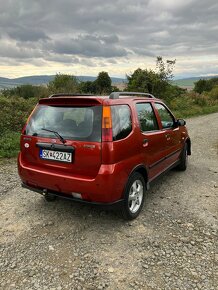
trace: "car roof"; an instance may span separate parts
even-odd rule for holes
[[[103,104],[109,105],[110,104],[116,104],[129,103],[133,100],[148,101],[161,101],[152,95],[148,93],[134,92],[114,92],[109,95],[102,96],[87,94],[62,93],[54,94],[47,98],[44,98],[39,100],[39,104],[68,104],[72,104],[72,100],[74,104],[88,104],[92,105]]]

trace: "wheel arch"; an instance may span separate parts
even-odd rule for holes
[[[190,138],[187,138],[185,142],[186,142],[188,147],[187,150],[188,155],[191,155],[191,142]]]
[[[146,187],[146,191],[147,190],[149,189],[148,174],[148,170],[143,164],[139,164],[141,165],[138,165],[134,168],[133,169],[129,175],[129,178],[133,173],[137,172],[141,174],[144,179]]]

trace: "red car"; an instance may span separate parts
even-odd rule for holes
[[[191,144],[184,120],[176,118],[162,101],[147,93],[123,92],[115,92],[106,97],[98,96],[57,94],[40,100],[30,116],[21,134],[20,152],[18,158],[18,167],[23,187],[41,193],[49,201],[57,197],[62,197],[83,202],[108,205],[120,205],[124,217],[128,219],[135,219],[142,209],[145,193],[151,183],[161,174],[174,167],[185,171],[187,164],[187,156],[191,154]]]

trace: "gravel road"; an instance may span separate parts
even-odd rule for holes
[[[153,289],[158,290],[195,289],[216,290],[218,283],[217,221],[218,215],[218,147],[218,113],[205,116],[188,119],[187,124],[192,141],[192,155],[189,160],[189,165],[186,172],[171,171],[161,179],[149,190],[142,213],[137,219],[131,222],[124,222],[116,212],[107,212],[95,207],[76,204],[63,200],[48,203],[39,195],[21,188],[17,173],[15,161],[0,163],[0,289],[55,289],[59,290],[66,289],[108,289],[112,290],[119,289]]]

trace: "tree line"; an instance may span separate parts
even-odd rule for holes
[[[119,90],[118,87],[112,86],[112,82],[107,72],[101,71],[95,81],[82,81],[78,80],[75,76],[64,74],[57,74],[53,80],[49,82],[47,86],[41,86],[43,85],[37,86],[28,84],[15,87],[14,88],[6,89],[1,92],[3,96],[8,97],[17,96],[25,99],[34,98],[39,98],[46,97],[51,94],[58,93],[72,93],[95,94],[101,95],[108,94],[113,91]]]
[[[2,95],[6,97],[17,96],[25,99],[32,98],[39,98],[48,96],[49,94],[58,93],[74,93],[91,94],[104,95],[109,94],[114,91],[120,91],[117,87],[112,85],[111,79],[107,72],[103,71],[98,74],[98,75],[95,81],[80,81],[75,76],[64,74],[57,74],[53,80],[49,82],[47,86],[22,85],[11,89],[2,90]],[[179,95],[185,91],[180,88],[172,85],[171,81],[173,77],[173,71],[176,60],[170,60],[164,61],[162,57],[157,57],[155,70],[138,68],[131,74],[127,75],[126,90],[131,91],[151,93],[160,98],[167,98]]]
[[[1,94],[6,97],[16,96],[25,99],[46,97],[51,94],[58,93],[72,93],[83,94],[106,95],[116,91],[120,91],[118,87],[112,85],[111,79],[107,72],[103,71],[98,74],[98,75],[95,81],[81,81],[73,75],[61,74],[57,74],[54,79],[45,86],[23,85],[8,89],[3,90]],[[185,93],[187,93],[185,89],[179,87],[172,83],[173,75],[173,70],[175,66],[176,60],[168,60],[164,61],[162,57],[158,56],[156,59],[156,69],[146,69],[138,68],[132,73],[126,76],[126,86],[125,90],[132,91],[149,93],[168,102],[183,95]],[[198,94],[210,94],[214,99],[218,98],[218,78],[207,79],[201,79],[195,83],[193,91]]]

